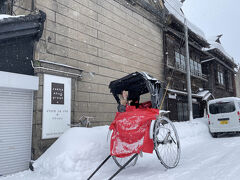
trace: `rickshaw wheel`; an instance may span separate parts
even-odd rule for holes
[[[159,117],[155,122],[153,130],[153,135],[154,147],[156,154],[162,165],[168,169],[176,167],[178,165],[180,157],[180,144],[178,135],[175,127],[171,121],[166,117]]]
[[[115,156],[112,156],[112,157],[114,161],[120,169],[133,155],[123,158],[119,158]],[[136,158],[130,163],[125,167],[135,166],[138,159],[138,156],[136,156]]]

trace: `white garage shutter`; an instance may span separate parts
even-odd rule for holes
[[[32,123],[33,101],[33,90],[25,90],[9,88],[4,88],[0,87],[0,175],[4,175],[24,170],[28,169],[31,156],[31,150],[32,128]]]

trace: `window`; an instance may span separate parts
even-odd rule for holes
[[[186,70],[185,58],[186,57],[181,54],[181,68],[182,70]]]
[[[232,75],[230,71],[228,74],[228,83],[229,89],[233,89],[233,86]]]
[[[201,64],[197,62],[192,59],[190,59],[190,68],[191,74],[197,75],[198,76],[202,76],[202,69]]]
[[[234,102],[218,102],[220,103],[210,104],[209,109],[211,114],[227,113],[234,112],[235,110],[235,106]]]
[[[198,72],[201,77],[202,75],[202,70],[201,65],[202,64],[198,63]]]
[[[178,68],[180,68],[180,54],[177,52],[175,52],[175,56],[176,66]]]
[[[219,72],[218,70],[218,83],[222,85],[224,85],[224,83],[223,72]]]
[[[177,68],[181,70],[185,70],[186,69],[185,58],[183,55],[177,52],[175,52],[175,54],[176,68]]]
[[[12,14],[12,10],[13,6],[12,8],[12,2],[8,0],[0,0],[0,14]]]
[[[190,60],[190,70],[193,75],[194,72],[194,62],[191,58]]]
[[[198,64],[195,60],[194,63],[194,75],[198,75]]]
[[[6,14],[6,10],[5,1],[3,0],[4,1],[1,0],[0,3],[0,14]]]
[[[183,54],[176,52],[175,51],[175,56],[176,68],[181,70],[186,71],[186,63],[185,56]],[[190,59],[190,71],[192,75],[201,76],[202,76],[202,69],[201,64],[196,61],[197,60]]]

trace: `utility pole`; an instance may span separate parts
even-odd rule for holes
[[[184,21],[185,37],[185,44],[186,54],[185,58],[186,64],[186,68],[187,74],[186,72],[187,80],[187,84],[188,100],[188,106],[189,120],[192,121],[193,119],[192,101],[192,97],[191,84],[191,77],[190,68],[189,53],[188,36],[188,29],[186,17],[184,15]]]

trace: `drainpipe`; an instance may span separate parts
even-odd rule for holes
[[[34,11],[35,9],[35,5],[34,0],[32,0],[31,9],[31,11]]]

